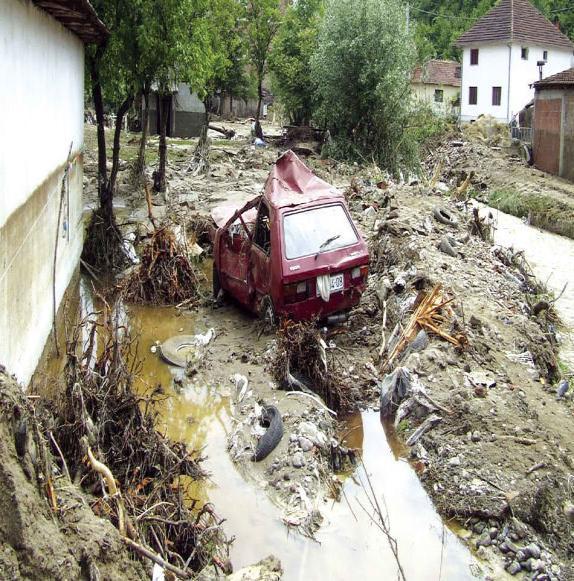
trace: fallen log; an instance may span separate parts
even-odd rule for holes
[[[221,128],[211,124],[208,124],[208,129],[219,133],[225,136],[226,139],[230,139],[234,137],[235,135],[235,131],[231,129],[226,129],[225,127],[221,127]]]

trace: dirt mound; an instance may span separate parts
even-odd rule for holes
[[[87,579],[106,578],[141,579],[149,576],[149,572],[124,547],[116,530],[109,521],[97,517],[91,510],[88,499],[81,490],[59,476],[52,476],[54,467],[34,417],[34,409],[18,384],[0,368],[0,510],[4,516],[0,520],[0,579]],[[57,503],[57,510],[51,509],[46,494],[49,490],[50,498]]]

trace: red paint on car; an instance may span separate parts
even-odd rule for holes
[[[249,310],[260,314],[262,306],[271,304],[276,315],[303,321],[315,317],[324,318],[333,314],[346,312],[358,303],[366,287],[369,259],[367,246],[351,217],[342,193],[315,175],[292,151],[288,151],[277,160],[266,181],[264,193],[237,209],[230,205],[219,206],[211,212],[217,227],[214,237],[214,268],[221,287]],[[329,286],[328,301],[320,296],[317,277],[323,277],[324,284]]]

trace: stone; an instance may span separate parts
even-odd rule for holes
[[[512,540],[507,538],[505,541],[506,545],[511,552],[516,553],[521,550],[521,547],[520,547],[513,542]]]
[[[305,465],[305,461],[302,452],[297,452],[293,455],[292,462],[293,467],[297,468],[301,468]]]
[[[440,251],[452,257],[457,257],[457,251],[454,249],[446,236],[443,236],[440,241],[438,248]]]
[[[479,442],[481,440],[481,436],[479,432],[477,431],[476,431],[472,433],[471,437],[471,441],[475,443]]]
[[[532,557],[535,559],[540,559],[541,553],[539,546],[534,543],[531,543],[525,547],[524,550],[526,552]]]
[[[448,460],[448,464],[452,466],[460,466],[461,462],[461,460],[459,456],[454,456],[456,457],[453,457]]]
[[[484,531],[485,527],[486,526],[484,522],[479,521],[473,525],[473,529],[475,533],[480,534]]]
[[[521,570],[521,564],[516,561],[512,561],[507,567],[506,569],[509,574],[514,575],[518,574]]]
[[[476,543],[476,547],[487,547],[491,545],[492,544],[492,540],[488,531],[486,531],[481,534],[481,536],[477,539]]]
[[[308,452],[312,450],[313,448],[313,442],[309,439],[303,436],[300,436],[298,440],[299,445],[303,451],[304,452]]]
[[[518,561],[522,563],[528,560],[529,557],[528,556],[524,550],[519,550],[516,554],[516,558]]]
[[[542,560],[533,558],[531,557],[526,561],[525,568],[530,571],[532,572],[536,572],[541,571],[544,569],[544,564]]]
[[[491,527],[489,530],[489,532],[491,539],[495,539],[498,535],[499,530],[495,527]]]
[[[476,552],[476,553],[478,557],[482,559],[486,559],[487,557],[487,551],[485,547],[483,546],[479,546]]]

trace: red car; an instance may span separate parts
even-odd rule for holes
[[[211,214],[217,226],[214,237],[214,296],[223,289],[240,303],[273,325],[278,317],[289,317],[296,320],[310,319],[317,316],[328,321],[341,320],[347,311],[358,303],[366,285],[368,273],[369,256],[366,244],[352,220],[343,195],[332,186],[317,177],[292,151],[288,151],[277,160],[267,179],[263,193],[240,208],[228,205],[216,207]]]

